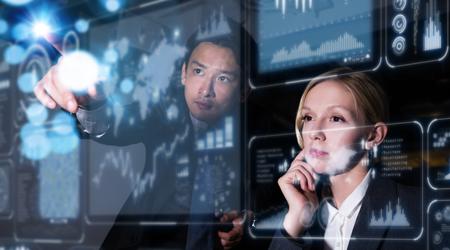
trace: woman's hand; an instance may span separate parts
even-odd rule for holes
[[[283,225],[288,234],[293,237],[299,236],[307,226],[311,224],[314,214],[318,206],[318,199],[315,190],[315,182],[313,169],[309,164],[304,161],[304,154],[302,150],[293,161],[287,172],[278,180],[278,184],[289,206],[289,210],[284,219]]]

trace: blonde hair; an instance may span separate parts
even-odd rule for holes
[[[302,149],[303,147],[303,139],[301,133],[303,126],[303,119],[301,111],[302,111],[307,94],[317,85],[325,81],[330,80],[343,84],[352,95],[355,103],[357,116],[362,115],[366,125],[374,124],[378,122],[387,122],[389,115],[389,109],[386,96],[383,90],[376,81],[375,81],[366,74],[358,72],[354,73],[350,68],[339,68],[324,73],[311,80],[305,89],[300,100],[295,122],[295,130],[298,143]]]

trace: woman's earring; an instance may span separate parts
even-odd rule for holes
[[[364,149],[365,150],[367,151],[367,157],[365,161],[365,165],[369,167],[373,160],[373,159],[377,157],[377,145],[373,146],[373,144],[368,142],[369,141],[363,141]]]
[[[368,162],[367,163],[368,167],[372,162],[376,162],[376,158],[378,157],[378,146],[376,143],[375,145],[370,148],[371,147],[367,147],[368,156],[367,159]]]

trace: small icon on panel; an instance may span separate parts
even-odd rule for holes
[[[443,213],[444,217],[444,219],[446,222],[450,222],[450,206],[446,206]]]
[[[440,232],[434,232],[433,237],[433,243],[437,245],[439,245],[442,241],[442,233]]]
[[[443,218],[443,216],[441,212],[440,211],[435,214],[435,219],[437,222],[441,222]]]
[[[400,36],[395,38],[392,44],[392,48],[394,52],[394,54],[398,56],[403,54],[405,52],[406,48],[406,41],[404,37]]]
[[[395,10],[399,11],[403,11],[405,9],[407,2],[407,0],[393,0],[393,5]]]
[[[395,16],[392,22],[392,24],[393,28],[396,33],[401,34],[406,30],[407,22],[406,18],[403,14],[399,14]]]

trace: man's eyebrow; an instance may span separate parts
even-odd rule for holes
[[[207,68],[207,66],[201,63],[196,60],[194,60],[190,63],[193,64],[195,64],[203,68]]]
[[[221,70],[221,73],[228,74],[233,76],[237,76],[239,74],[238,71],[238,70],[229,71],[227,70]]]
[[[224,74],[228,74],[234,76],[240,75],[239,74],[238,70],[221,70],[220,72]],[[202,68],[208,68],[207,66],[203,64],[196,60],[192,60],[191,63],[192,64],[194,64]]]

